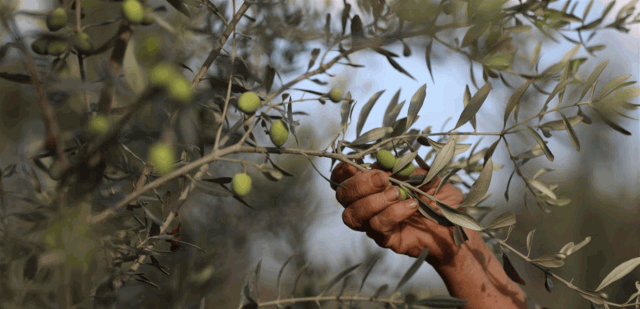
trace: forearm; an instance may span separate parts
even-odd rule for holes
[[[452,296],[466,300],[470,304],[463,309],[484,309],[501,308],[508,309],[512,308],[521,309],[526,309],[526,296],[519,286],[506,275],[501,264],[491,252],[482,240],[478,232],[465,229],[469,238],[448,260],[431,263],[442,278]]]

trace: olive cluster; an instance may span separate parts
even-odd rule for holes
[[[79,54],[90,55],[95,51],[91,38],[87,33],[81,31],[74,34],[70,39],[61,36],[51,35],[45,35],[35,40],[31,45],[32,50],[37,54],[44,55],[59,56],[63,54],[71,47]],[[150,12],[150,8],[145,9],[138,0],[125,0],[122,4],[122,14],[124,19],[133,24],[149,25],[153,23],[153,18],[146,12]],[[66,27],[69,19],[67,11],[64,8],[60,7],[49,12],[46,17],[46,25],[49,31],[56,32]]]
[[[398,165],[399,159],[394,156],[391,152],[383,149],[379,149],[376,154],[377,163],[385,170],[392,170]],[[406,167],[396,173],[397,176],[407,177],[411,175],[416,169],[413,163],[409,163]],[[408,189],[403,187],[399,187],[401,192],[401,200],[405,200],[409,196]],[[389,181],[389,186],[393,185]]]

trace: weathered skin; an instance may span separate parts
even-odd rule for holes
[[[370,171],[362,172],[350,165],[340,162],[333,171],[331,179],[347,188],[338,187],[336,193],[336,198],[344,207],[343,222],[352,229],[364,232],[380,246],[408,256],[418,257],[426,248],[430,248],[426,261],[431,264],[442,278],[452,296],[466,300],[470,304],[463,309],[477,309],[512,308],[523,309],[527,308],[525,295],[518,284],[509,279],[499,262],[484,243],[479,233],[472,230],[464,229],[469,239],[459,247],[455,245],[451,227],[441,226],[420,214],[417,207],[408,207],[414,199],[400,201],[395,194],[396,188],[388,186],[390,171],[385,171],[376,163]],[[457,209],[463,200],[462,192],[451,184],[444,184],[435,198]],[[433,196],[442,177],[437,177],[419,189]],[[439,212],[437,205],[426,197],[420,196],[423,201]],[[427,174],[428,170],[417,168],[410,176]]]

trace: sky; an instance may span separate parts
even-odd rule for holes
[[[434,83],[429,75],[424,58],[424,49],[414,48],[412,57],[395,59],[415,77],[415,81],[396,71],[380,55],[373,53],[362,53],[350,57],[353,62],[366,65],[361,69],[335,67],[328,73],[337,74],[336,78],[328,80],[330,85],[323,88],[311,82],[301,82],[294,87],[327,91],[333,86],[346,81],[353,98],[356,102],[352,124],[348,130],[346,140],[355,140],[355,123],[362,107],[373,94],[381,90],[386,90],[375,105],[362,131],[367,131],[380,126],[387,104],[398,89],[402,87],[400,101],[407,101],[398,118],[405,117],[411,96],[423,84],[427,84],[427,95],[418,120],[414,127],[420,130],[430,124],[433,132],[440,132],[447,119],[451,118],[443,131],[448,131],[453,127],[463,109],[463,94],[465,85],[469,85],[472,95],[476,92],[469,78],[468,60],[458,55],[450,52],[436,41],[433,48],[450,57],[441,65],[437,62],[432,63]],[[319,189],[327,192],[321,202],[323,218],[318,219],[305,236],[309,240],[307,249],[314,265],[328,265],[335,274],[341,269],[343,257],[350,256],[355,264],[363,259],[362,248],[378,246],[364,234],[349,229],[342,221],[342,210],[327,182],[311,170],[310,177]],[[614,30],[600,31],[588,45],[606,44],[608,49],[614,44],[622,49],[616,51],[620,56],[613,59],[602,76],[610,74],[614,77],[628,73],[633,75],[628,80],[638,80],[640,54],[639,50],[640,32],[637,24],[631,26],[630,34],[622,34]],[[634,121],[627,121],[624,126],[634,135],[628,138],[610,129],[609,135],[614,141],[626,143],[628,151],[621,154],[620,163],[598,162],[590,167],[592,173],[603,175],[627,175],[617,184],[629,191],[636,189],[632,186],[638,183],[638,124]],[[297,118],[301,122],[312,122],[318,132],[331,131],[330,126],[340,124],[340,104],[328,103],[322,106],[316,102],[295,104],[295,110],[304,111],[314,116]],[[260,238],[257,234],[252,240],[252,256],[255,262],[262,257],[263,278],[275,277],[283,261],[276,260],[273,245],[287,252],[287,244],[271,239]],[[478,132],[498,131],[502,128],[491,125],[494,117],[501,119],[502,111],[513,90],[494,89],[477,115]],[[377,248],[386,253],[374,270],[384,270],[384,276],[375,276],[369,281],[377,284],[388,283],[392,288],[414,259],[406,256],[395,254],[389,250]],[[565,136],[558,132],[548,143],[557,159],[546,167],[554,167],[559,174],[576,168],[576,156]],[[497,192],[486,202],[506,205],[502,195],[503,186],[500,182],[511,173],[512,165],[504,154],[504,149],[498,148],[494,157],[494,163],[506,165],[506,169],[494,173],[491,189]],[[562,57],[574,45],[555,34],[561,44],[544,43],[540,66],[542,70]],[[429,286],[434,294],[447,293],[440,278],[430,266],[425,264],[409,283]],[[338,16],[342,8],[342,1],[317,1],[305,3],[320,7],[328,3],[332,6],[332,16]],[[50,8],[51,2],[45,7],[41,0],[22,1],[22,10],[43,10]],[[586,22],[596,19],[609,1],[595,1]],[[603,60],[590,58],[578,74],[584,78]],[[610,23],[620,9],[628,1],[617,1],[604,23]],[[32,19],[23,19],[17,21],[24,33],[35,26]],[[597,181],[591,186],[603,192],[620,189]],[[521,183],[513,182],[512,186],[513,200],[520,198],[514,192],[523,192]],[[326,158],[318,167],[329,177],[330,160]],[[581,16],[588,1],[581,1],[575,14]],[[480,87],[483,83],[480,68],[476,65],[474,69]],[[399,43],[388,49],[401,55],[403,49]],[[467,124],[458,129],[462,132],[472,131],[471,125]],[[301,67],[306,67],[308,58],[303,56],[299,59]],[[456,32],[460,40],[468,28],[462,28]],[[561,9],[564,1],[551,4],[552,8]],[[482,146],[487,146],[496,139],[485,139]],[[582,48],[576,57],[589,56]],[[626,71],[618,72],[613,68],[615,63]],[[472,143],[477,140],[471,136],[465,143]],[[231,51],[230,39],[224,48]],[[531,31],[537,36],[540,32],[534,27]],[[349,0],[354,11],[355,1]],[[420,152],[423,157],[426,153],[424,147]],[[297,93],[293,98],[299,98],[303,94]],[[529,145],[533,146],[533,139],[528,139]],[[512,0],[507,6],[518,3]],[[597,151],[597,149],[586,149],[583,151]],[[630,113],[636,118],[638,113]],[[569,36],[576,37],[572,31]],[[326,142],[320,146],[326,147]]]

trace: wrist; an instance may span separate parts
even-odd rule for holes
[[[429,261],[442,278],[452,296],[466,300],[470,304],[464,309],[507,308],[527,308],[525,295],[521,288],[506,275],[502,266],[482,240],[478,232],[464,229],[470,239],[459,247],[448,252],[447,256],[442,258],[438,261]]]

